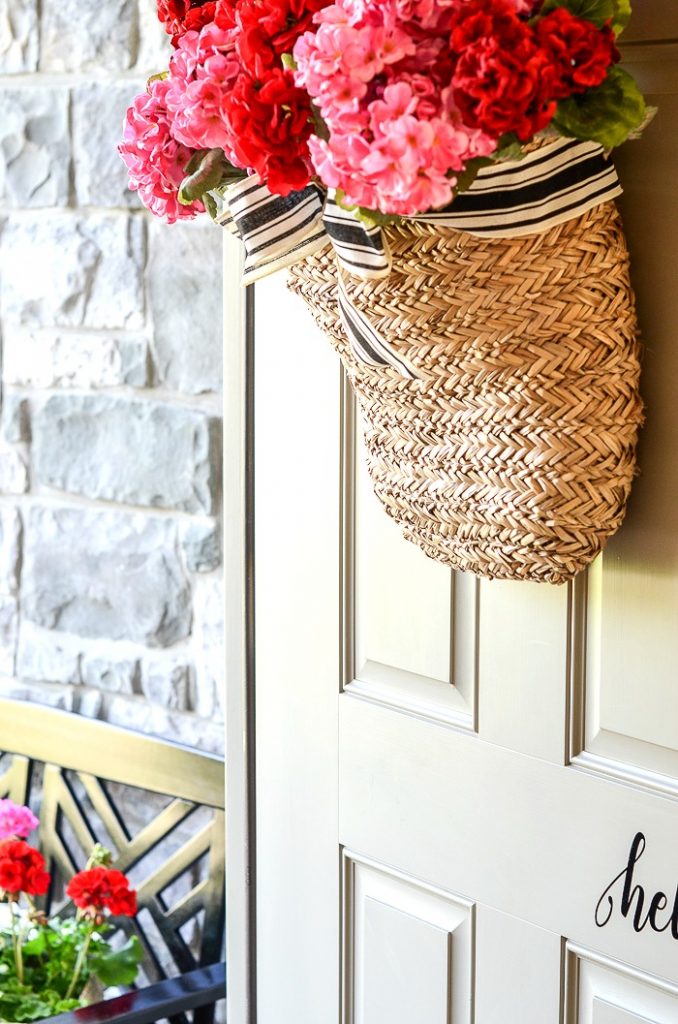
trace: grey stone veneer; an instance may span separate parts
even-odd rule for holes
[[[116,152],[124,111],[149,74],[166,67],[171,47],[155,16],[155,0],[0,0],[0,334],[2,349],[2,410],[0,416],[0,694],[50,704],[217,751],[221,749],[223,712],[223,596],[220,541],[221,233],[208,222],[169,227],[152,221],[126,187],[126,172]]]

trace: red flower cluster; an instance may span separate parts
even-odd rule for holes
[[[166,32],[172,36],[174,45],[178,44],[179,39],[188,31],[199,30],[214,19],[216,4],[216,0],[157,0],[158,17],[165,27]]]
[[[243,69],[227,98],[225,107],[233,139],[233,150],[241,166],[256,171],[272,192],[285,195],[308,184],[313,172],[307,143],[314,127],[310,99],[306,91],[295,86],[292,72],[283,68],[281,56],[290,52],[299,36],[311,27],[314,14],[327,5],[331,0],[239,0],[234,15],[238,31],[235,48]]]
[[[609,67],[621,58],[615,43],[614,34],[609,26],[599,29],[589,21],[573,15],[565,8],[555,8],[537,23],[537,34],[541,45],[547,54],[553,70],[553,94],[557,100],[599,85],[605,78]]]
[[[213,20],[197,34],[186,32],[179,40],[169,68],[167,103],[173,137],[191,150],[221,148],[232,163],[246,171],[258,173],[272,191],[285,195],[308,184],[313,172],[308,145],[314,126],[312,106],[307,91],[294,85],[294,74],[283,66],[282,55],[290,51],[300,34],[311,25],[314,14],[331,0],[216,0]],[[162,4],[189,0],[158,0]]]
[[[135,890],[130,889],[127,877],[120,870],[97,867],[77,873],[67,886],[66,893],[73,901],[77,907],[95,915],[107,910],[114,916],[134,916],[137,911]]]
[[[280,56],[285,53],[291,53],[295,42],[303,32],[312,29],[314,13],[329,5],[329,0],[241,0],[237,7],[237,22],[240,32],[237,43],[237,50],[244,66],[254,75],[260,77],[265,75],[268,69],[280,67]]]
[[[558,100],[600,84],[606,76],[609,66],[620,58],[610,28],[599,29],[591,22],[574,15],[564,8],[556,8],[533,25],[522,20],[510,0],[470,0],[453,16],[451,43],[456,62],[452,83],[454,98],[467,125],[479,128],[496,138],[513,131],[521,141],[526,141],[546,126],[554,116]]]
[[[0,844],[0,888],[6,892],[15,895],[23,893],[33,896],[44,895],[47,891],[50,881],[50,876],[45,869],[45,860],[39,852],[21,840],[8,840]]]
[[[254,169],[266,183],[271,192],[283,195],[306,186],[312,173],[308,153],[307,141],[312,131],[311,109],[307,93],[294,85],[290,74],[280,68],[272,68],[259,81],[246,72],[240,74],[227,101],[235,156],[241,166]]]

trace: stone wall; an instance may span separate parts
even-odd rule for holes
[[[170,46],[155,16],[155,0],[0,0],[0,327],[2,343],[2,411],[0,417],[0,694],[57,706],[214,750],[221,749],[223,717],[220,434],[221,344],[220,232],[208,222],[169,227],[150,218],[126,189],[126,171],[116,151],[124,111],[149,74],[166,67]]]

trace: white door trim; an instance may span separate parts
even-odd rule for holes
[[[255,810],[254,732],[253,555],[253,452],[252,429],[253,402],[251,289],[245,290],[241,284],[243,255],[240,243],[224,231],[224,386],[223,539],[225,581],[226,779],[226,959],[228,1024],[256,1024],[256,989]]]

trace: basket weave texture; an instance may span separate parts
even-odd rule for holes
[[[635,447],[642,414],[638,334],[625,239],[616,206],[611,201],[546,232],[516,239],[487,239],[421,222],[400,223],[385,230],[394,261],[390,278],[376,282],[344,278],[351,301],[421,376],[410,381],[390,367],[372,366],[356,359],[337,313],[337,266],[330,248],[295,265],[290,272],[289,286],[304,299],[341,356],[356,393],[363,420],[369,470],[377,496],[408,538],[445,565],[486,577],[560,583],[569,580],[594,559],[621,524],[635,469]]]

